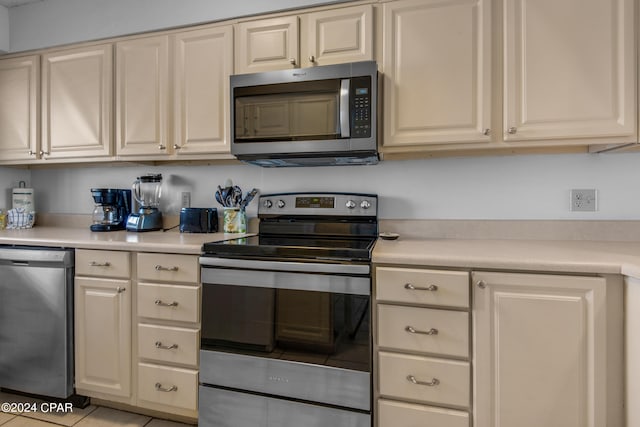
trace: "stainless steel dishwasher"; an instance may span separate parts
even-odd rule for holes
[[[0,387],[25,393],[66,399],[73,394],[73,375],[74,369],[73,346],[73,290],[74,250],[49,248],[2,246],[0,250]]]

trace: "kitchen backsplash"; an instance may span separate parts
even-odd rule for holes
[[[397,161],[384,161],[374,166],[267,169],[246,165],[184,166],[150,166],[35,169],[31,170],[0,168],[0,182],[5,190],[4,197],[22,179],[35,188],[38,211],[49,213],[69,213],[90,214],[94,207],[89,190],[93,187],[129,188],[135,177],[145,173],[163,173],[162,209],[167,214],[177,214],[181,206],[181,192],[191,191],[191,207],[218,207],[214,199],[215,189],[229,177],[246,192],[255,186],[263,193],[298,191],[340,191],[374,193],[380,197],[380,219],[587,219],[640,220],[640,167],[640,153],[593,155],[593,154],[455,158]],[[593,188],[598,190],[599,208],[598,212],[569,212],[569,191],[573,188]],[[256,216],[257,202],[249,206],[248,217]]]

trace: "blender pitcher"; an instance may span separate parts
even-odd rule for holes
[[[139,207],[136,213],[129,215],[126,228],[129,231],[152,231],[162,229],[163,225],[162,214],[159,208],[160,203],[162,176],[161,174],[149,174],[138,177],[132,186],[132,194]]]
[[[141,208],[152,208],[159,209],[161,193],[162,174],[148,174],[138,177],[134,182],[132,188],[133,195],[135,199],[139,204]]]

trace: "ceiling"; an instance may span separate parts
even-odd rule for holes
[[[0,0],[0,5],[9,8],[35,2],[43,1],[45,0]]]

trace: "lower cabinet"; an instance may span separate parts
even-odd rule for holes
[[[607,416],[615,416],[616,408],[607,408],[608,390],[608,362],[615,360],[616,355],[607,353],[615,349],[608,337],[607,326],[615,319],[607,320],[607,299],[616,286],[608,286],[606,278],[536,274],[473,272],[474,293],[475,377],[475,427],[511,426],[528,427],[590,427],[619,425]]]
[[[198,417],[197,406],[200,329],[200,297],[198,256],[149,253],[133,253],[122,251],[76,250],[75,305],[75,364],[77,393],[88,396],[193,419]]]
[[[138,253],[136,262],[137,266],[137,300],[136,304],[137,322],[137,361],[137,406],[193,418],[197,418],[199,349],[200,339],[200,302],[199,265],[197,256],[144,253]]]
[[[75,387],[78,394],[115,400],[129,403],[131,394],[131,359],[132,355],[131,338],[132,334],[131,315],[132,293],[130,277],[130,254],[126,252],[87,250],[76,250],[76,274],[74,286],[75,374]]]
[[[426,425],[460,427],[516,426],[521,427],[581,427],[624,426],[623,285],[621,276],[570,275],[538,273],[473,271],[453,271],[376,265],[376,310],[375,327],[376,349],[375,394],[377,401],[376,427],[412,427]],[[469,310],[463,310],[465,282],[468,293]]]

